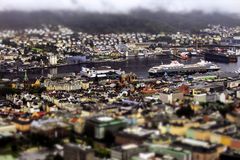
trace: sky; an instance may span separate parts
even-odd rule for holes
[[[209,13],[210,12],[219,12],[236,13],[240,14],[240,0],[0,0],[0,11],[8,10],[9,11],[13,10],[24,11],[35,11],[46,10],[55,11],[62,10],[85,11],[93,12],[110,13],[127,13],[135,9],[140,8],[155,11],[160,9],[164,9],[168,11],[175,12],[189,12],[195,10],[197,10]]]

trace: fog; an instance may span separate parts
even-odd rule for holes
[[[83,11],[93,12],[108,13],[127,13],[132,10],[140,8],[149,10],[154,11],[162,9],[172,12],[189,12],[195,10],[202,11],[207,13],[216,12],[236,13],[240,13],[239,7],[240,5],[240,0],[0,0],[0,11],[39,11],[43,10],[56,11],[60,10]]]

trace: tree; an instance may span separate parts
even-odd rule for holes
[[[187,105],[189,106],[183,107],[182,107],[176,111],[177,116],[180,117],[185,116],[185,117],[190,119],[194,114],[194,110],[192,110],[191,106]]]
[[[63,160],[63,157],[61,155],[57,154],[54,158],[54,160]]]
[[[72,127],[70,133],[69,138],[70,142],[75,143],[76,143],[76,138],[75,133],[73,128]]]
[[[11,143],[11,149],[13,153],[14,151],[14,153],[18,151],[18,147],[14,142],[12,145]]]
[[[110,158],[110,154],[109,150],[105,149],[107,148],[100,147],[98,147],[95,149],[96,155],[97,156],[100,158]]]

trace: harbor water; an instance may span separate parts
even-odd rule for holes
[[[172,60],[170,58],[166,57],[156,56],[152,56],[154,57],[128,57],[126,60],[118,62],[101,62],[97,63],[81,64],[77,64],[65,66],[61,66],[53,68],[35,69],[29,70],[28,73],[29,78],[35,79],[40,77],[41,76],[45,76],[49,74],[55,74],[70,73],[75,72],[73,73],[78,73],[80,72],[82,67],[95,67],[106,66],[110,66],[115,69],[119,69],[120,68],[126,72],[128,72],[126,73],[132,72],[136,74],[140,77],[143,78],[147,78],[148,76],[148,72],[149,68],[163,64],[167,64],[171,63]],[[238,63],[231,63],[227,64],[221,63],[214,63],[216,64],[220,67],[222,71],[229,72],[233,72],[237,71],[240,67],[240,57],[238,57]],[[188,64],[199,62],[201,58],[199,57],[193,57],[187,60],[176,60],[181,63]],[[23,73],[8,73],[2,75],[2,78],[14,78],[23,77]]]

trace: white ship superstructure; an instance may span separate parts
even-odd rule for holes
[[[100,78],[105,78],[113,76],[113,77],[116,76],[120,76],[121,74],[125,74],[123,73],[125,72],[120,69],[116,70],[108,66],[104,66],[97,68],[91,67],[93,68],[82,67],[82,69],[80,73],[81,73],[81,75],[91,78],[99,77]]]
[[[216,71],[220,69],[218,66],[210,62],[205,61],[201,60],[200,62],[193,64],[182,64],[176,61],[173,61],[169,64],[157,66],[150,68],[148,72],[149,72],[150,76],[163,75],[166,73],[171,75],[176,74],[189,74],[198,73],[196,72],[202,73],[212,71]]]

